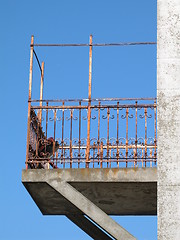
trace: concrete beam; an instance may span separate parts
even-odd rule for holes
[[[100,229],[83,215],[77,214],[70,214],[72,215],[67,215],[65,216],[79,227],[91,237],[95,240],[111,240],[113,239]]]
[[[127,240],[133,240],[137,239],[133,236],[118,224],[104,212],[84,196],[69,184],[67,182],[63,181],[59,181],[51,179],[46,182],[65,198],[75,206],[82,212],[98,225],[100,227],[109,234],[109,235],[118,240],[126,239]]]

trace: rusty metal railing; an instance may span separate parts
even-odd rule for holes
[[[126,43],[117,43],[95,44],[92,41],[92,36],[91,34],[89,44],[34,44],[34,36],[31,37],[30,52],[29,92],[28,105],[28,119],[27,136],[26,159],[26,168],[79,168],[84,167],[88,168],[119,167],[151,167],[156,166],[157,156],[156,123],[156,99],[151,98],[127,99],[114,98],[108,99],[91,99],[91,93],[92,71],[92,47],[113,46],[148,45],[157,44],[152,42]],[[43,100],[44,62],[41,64],[35,51],[34,47],[44,47],[89,47],[89,82],[88,99],[66,100]],[[40,88],[40,100],[32,100],[32,84],[33,62],[33,56],[35,56],[41,73]]]
[[[125,167],[151,167],[156,166],[157,156],[156,123],[156,99],[92,99],[89,106],[89,99],[82,100],[51,100],[45,101],[31,100],[31,111],[30,136],[27,165],[32,168],[82,168]],[[90,110],[90,128],[88,131],[88,120]],[[86,140],[89,130],[89,141]]]

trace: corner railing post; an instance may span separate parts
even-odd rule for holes
[[[92,74],[92,35],[90,35],[90,42],[89,46],[90,44],[89,55],[89,84],[88,101],[88,115],[87,132],[87,140],[86,157],[86,168],[90,167],[89,166],[89,160],[90,144],[90,127],[91,111],[91,90]]]
[[[30,133],[30,129],[31,119],[30,115],[31,109],[31,103],[32,87],[32,80],[33,64],[33,57],[34,41],[34,37],[32,34],[31,38],[30,53],[30,63],[29,80],[29,90],[28,107],[28,116],[27,133],[27,139],[26,156],[26,169],[28,169],[28,165],[29,149]]]

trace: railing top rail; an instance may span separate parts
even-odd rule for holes
[[[91,102],[97,102],[101,101],[99,102],[108,101],[156,101],[156,98],[154,97],[150,97],[152,98],[97,98],[91,99]],[[33,99],[29,101],[32,102],[87,102],[90,100],[88,99],[45,99],[41,100],[37,99]]]

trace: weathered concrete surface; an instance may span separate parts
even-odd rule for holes
[[[36,203],[43,214],[61,215],[78,214],[79,210],[68,202],[65,198],[59,195],[48,183],[49,180],[66,181],[106,213],[110,215],[156,215],[157,211],[157,172],[156,168],[148,168],[140,169],[75,169],[41,170],[23,170],[22,175],[22,181],[25,186]]]
[[[66,215],[66,217],[74,223],[85,232],[91,237],[95,240],[110,240],[114,239],[112,237],[108,235],[99,228],[89,220],[83,215],[77,214],[72,214],[70,215]]]
[[[54,188],[60,195],[64,197],[71,203],[75,206],[82,212],[90,219],[102,229],[108,233],[113,239],[122,240],[124,239],[129,240],[135,240],[135,237],[133,236],[110,217],[96,205],[93,203],[87,198],[68,183],[64,181],[61,180],[57,181],[57,179],[50,179],[52,180],[48,180],[48,184]]]
[[[157,33],[158,34],[157,39],[158,44],[157,47],[157,94],[158,114],[157,125],[158,147],[158,240],[179,240],[180,238],[180,0],[158,0]]]

